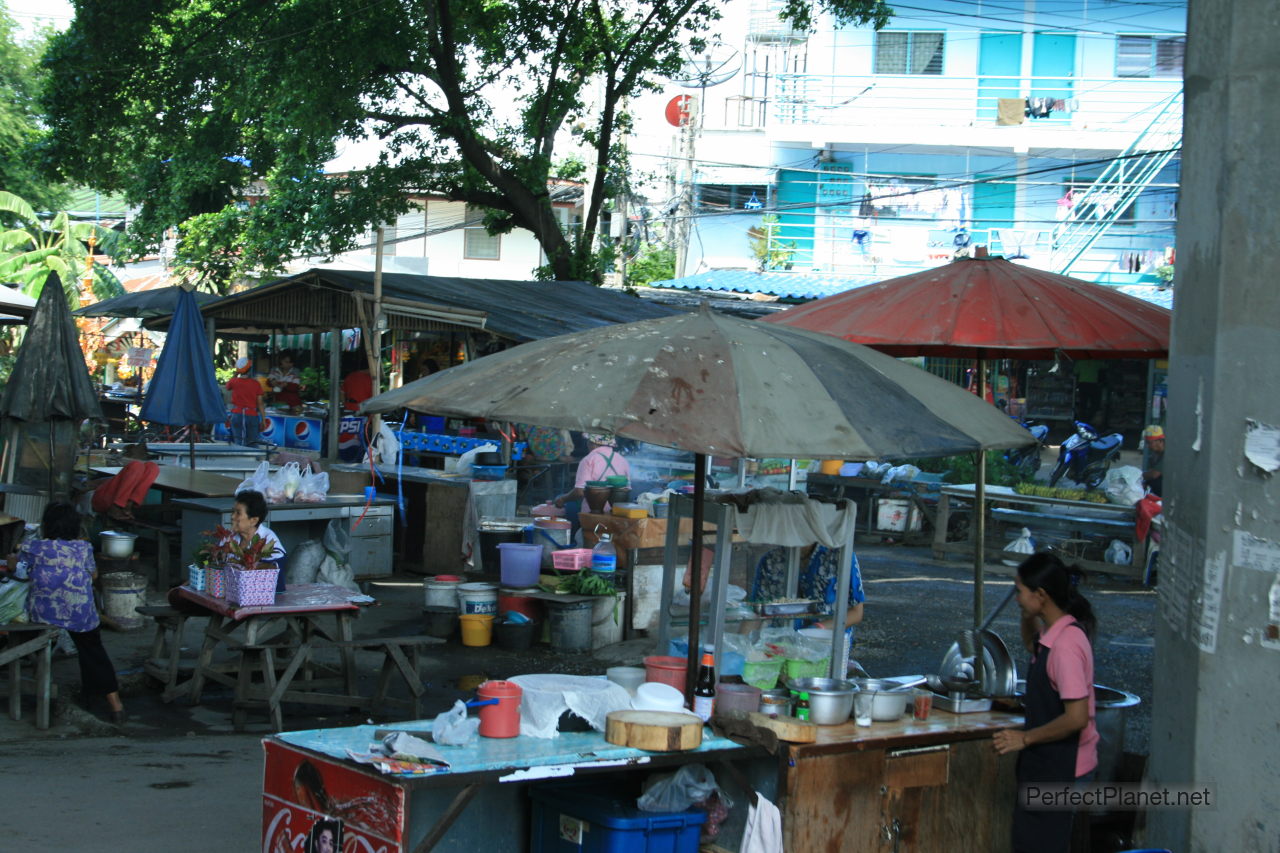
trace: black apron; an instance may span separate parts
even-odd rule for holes
[[[1060,787],[1074,782],[1079,738],[1079,732],[1061,740],[1029,746],[1018,753],[1016,774],[1019,790],[1013,817],[1013,848],[1016,853],[1068,853],[1070,846],[1073,815],[1072,811],[1028,810],[1024,808],[1021,788],[1027,784],[1049,783],[1046,787]],[[1065,705],[1051,683],[1046,670],[1050,649],[1037,643],[1036,654],[1027,677],[1024,699],[1025,729],[1030,730],[1046,724],[1064,713]],[[1077,625],[1070,625],[1067,629],[1083,630]]]

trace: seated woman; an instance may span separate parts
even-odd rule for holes
[[[258,563],[275,563],[280,569],[277,579],[276,590],[281,593],[285,588],[285,577],[284,564],[286,552],[277,535],[263,523],[268,515],[266,500],[262,493],[255,490],[244,490],[236,494],[232,510],[230,531],[218,544],[237,543],[242,549],[251,546],[256,535],[264,542]],[[176,587],[168,593],[168,603],[176,608],[195,613],[199,608],[175,594],[180,587]]]

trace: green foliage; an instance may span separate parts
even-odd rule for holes
[[[33,152],[45,139],[46,133],[40,122],[41,112],[38,99],[45,76],[39,62],[49,35],[43,33],[23,44],[17,41],[17,25],[6,9],[0,6],[0,188],[23,198],[41,211],[57,209],[66,201],[67,192],[38,173]]]
[[[59,212],[50,219],[41,218],[26,201],[12,193],[0,190],[0,214],[18,226],[0,232],[0,281],[19,283],[24,293],[37,298],[51,272],[58,274],[70,305],[78,308],[79,287],[88,254],[86,242],[92,235],[97,241],[98,247],[109,255],[114,253],[118,237],[117,233],[96,224],[71,220],[66,212]],[[99,300],[122,295],[125,291],[118,279],[106,266],[94,263],[93,294]]]
[[[328,399],[330,388],[328,372],[315,367],[305,367],[300,372],[300,393],[310,400]]]
[[[762,270],[774,270],[787,268],[796,252],[795,242],[789,241],[780,241],[779,236],[781,229],[778,217],[773,214],[765,214],[761,220],[761,224],[750,229],[748,233],[751,239],[751,247],[753,255],[759,263]]]
[[[219,283],[247,270],[274,269],[286,258],[303,254],[327,256],[352,248],[371,224],[389,221],[407,209],[409,195],[433,194],[491,210],[486,225],[496,233],[524,227],[539,239],[553,278],[598,280],[601,260],[593,251],[601,207],[627,169],[623,140],[632,122],[622,105],[628,96],[654,89],[681,66],[686,45],[699,46],[720,14],[715,0],[600,0],[596,2],[425,0],[341,4],[328,0],[189,2],[96,0],[79,4],[72,27],[55,37],[44,63],[52,80],[44,99],[51,127],[43,162],[53,175],[120,192],[141,209],[132,227],[137,246],[156,245],[167,227],[186,222],[182,264]],[[570,130],[591,163],[594,184],[578,240],[565,237],[553,210],[547,182],[569,163],[555,148]],[[385,152],[369,166],[327,176],[319,170],[337,154],[339,140],[379,141]],[[880,20],[881,0],[822,0],[821,5],[858,20]],[[267,197],[249,204],[249,186],[263,186]],[[796,3],[791,15],[808,14],[808,5]]]
[[[917,466],[921,471],[945,474],[944,481],[948,483],[961,484],[973,483],[976,479],[976,461],[974,453],[962,455],[911,460],[911,464]],[[1012,486],[1023,481],[1018,469],[1003,458],[1003,451],[991,450],[986,453],[986,482],[990,485]]]
[[[637,258],[627,266],[627,285],[632,286],[645,286],[654,281],[665,281],[675,277],[676,252],[671,248],[660,244],[647,244],[641,250]]]

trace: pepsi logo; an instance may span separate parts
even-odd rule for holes
[[[296,439],[303,440],[309,438],[311,431],[311,424],[304,420],[299,420],[294,423],[294,435]]]

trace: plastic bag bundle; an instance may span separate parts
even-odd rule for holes
[[[271,475],[269,463],[264,460],[259,465],[254,472],[237,486],[236,492],[247,491],[257,491],[266,495]]]
[[[329,476],[327,472],[319,471],[311,471],[309,467],[307,470],[302,472],[299,487],[294,497],[294,501],[305,502],[322,502],[326,499],[329,488]]]
[[[264,494],[268,503],[279,503],[292,501],[298,490],[302,479],[301,470],[297,462],[289,462],[270,475],[267,489]]]
[[[1113,539],[1105,552],[1104,557],[1106,562],[1118,565],[1130,565],[1132,561],[1132,549],[1125,543],[1117,539]]]
[[[1146,491],[1143,483],[1141,470],[1133,466],[1122,466],[1108,470],[1101,487],[1104,494],[1111,503],[1127,506],[1132,506],[1139,502],[1144,496]]]
[[[881,475],[881,483],[887,485],[893,482],[909,482],[918,477],[921,472],[919,468],[913,465],[907,464],[891,467]]]
[[[321,563],[327,558],[324,547],[319,540],[308,540],[295,547],[289,556],[287,574],[287,584],[292,585],[314,583],[316,581]]]
[[[478,730],[481,722],[478,717],[468,718],[465,702],[457,699],[451,709],[436,716],[432,724],[432,739],[437,744],[455,746],[466,746],[478,740]]]
[[[325,555],[318,568],[316,581],[346,588],[356,592],[362,591],[354,580],[354,571],[349,564],[350,536],[347,527],[348,519],[331,519],[327,525],[323,540]]]
[[[1017,567],[1026,556],[1035,552],[1035,542],[1029,529],[1024,527],[1017,538],[1004,547],[1004,551],[1014,555],[1025,555],[1016,559],[1005,559],[1001,562],[1012,567]]]
[[[641,811],[658,812],[680,812],[705,801],[713,794],[718,794],[725,806],[732,808],[732,800],[724,794],[711,771],[702,764],[686,764],[673,773],[656,775],[649,780],[644,791],[637,801],[637,806]]]

